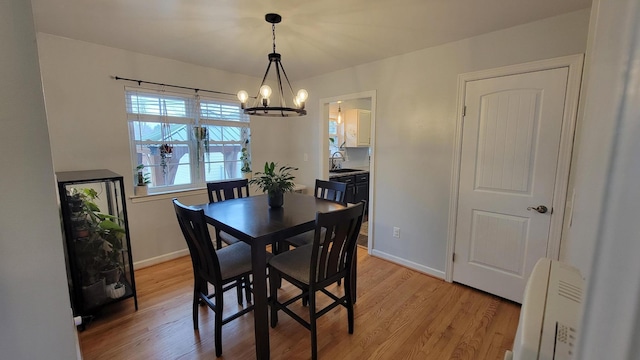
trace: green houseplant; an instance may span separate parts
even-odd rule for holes
[[[83,295],[87,305],[92,306],[102,303],[105,297],[105,285],[118,283],[123,270],[123,263],[122,258],[124,237],[126,233],[124,228],[120,224],[120,219],[113,215],[102,213],[95,201],[99,197],[95,189],[87,188],[81,189],[73,188],[69,192],[68,201],[72,215],[72,226],[74,241],[75,259],[81,272]]]
[[[292,191],[295,185],[293,181],[295,177],[291,175],[291,171],[298,170],[298,168],[287,166],[281,166],[277,169],[277,164],[273,162],[266,162],[264,168],[264,172],[257,172],[253,178],[249,182],[254,185],[258,186],[262,191],[268,193],[268,203],[270,207],[275,208],[281,207],[283,204],[283,193]]]
[[[241,154],[240,159],[242,163],[242,166],[241,171],[243,175],[244,178],[249,179],[251,178],[251,174],[252,172],[250,158],[248,151],[248,146],[249,140],[245,140],[245,143],[241,150]]]
[[[143,171],[145,166],[144,164],[139,164],[134,170],[136,182],[135,190],[135,194],[139,196],[143,196],[148,194],[148,186],[151,182],[149,173]]]

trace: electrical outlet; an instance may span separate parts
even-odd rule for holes
[[[304,153],[303,157],[303,161],[307,162],[308,160],[308,154],[306,153]]]
[[[400,238],[400,228],[398,227],[394,227],[393,230],[393,237],[398,238]]]

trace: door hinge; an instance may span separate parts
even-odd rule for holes
[[[466,108],[467,110],[466,104],[464,107],[463,105],[463,109],[462,116],[465,117],[466,115]]]
[[[452,255],[452,262],[455,262],[456,255],[454,252]]]

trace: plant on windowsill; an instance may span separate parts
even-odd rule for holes
[[[143,170],[145,166],[144,164],[139,164],[135,169],[136,182],[135,191],[135,195],[140,196],[146,196],[148,193],[148,186],[151,182],[150,178],[150,174],[148,172],[144,172]]]
[[[290,172],[299,168],[288,166],[281,166],[276,170],[277,164],[273,162],[266,162],[264,168],[264,172],[257,172],[253,178],[249,182],[254,185],[258,186],[262,191],[268,193],[268,205],[273,208],[278,208],[282,206],[284,198],[283,197],[284,193],[292,191],[295,185],[293,181],[294,177]]]

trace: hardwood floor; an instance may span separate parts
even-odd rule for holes
[[[519,316],[520,305],[458,284],[451,284],[368,255],[362,249],[358,253],[358,300],[355,306],[355,328],[353,336],[347,333],[346,309],[339,307],[320,317],[318,324],[319,359],[503,359],[505,350],[512,347]],[[199,331],[194,332],[191,317],[192,274],[189,256],[136,271],[136,281],[138,288],[139,310],[135,313],[132,299],[120,302],[107,309],[79,334],[80,344],[84,359],[215,359],[213,340],[213,312],[206,307],[200,307]],[[310,333],[286,314],[280,314],[278,326],[270,331],[271,359],[310,359]],[[255,359],[253,317],[252,312],[223,326],[223,355],[220,359]],[[225,297],[225,308],[232,310],[237,307],[235,291],[228,291]],[[294,290],[292,286],[283,281],[282,295]],[[306,314],[306,309],[299,305],[299,314]]]

